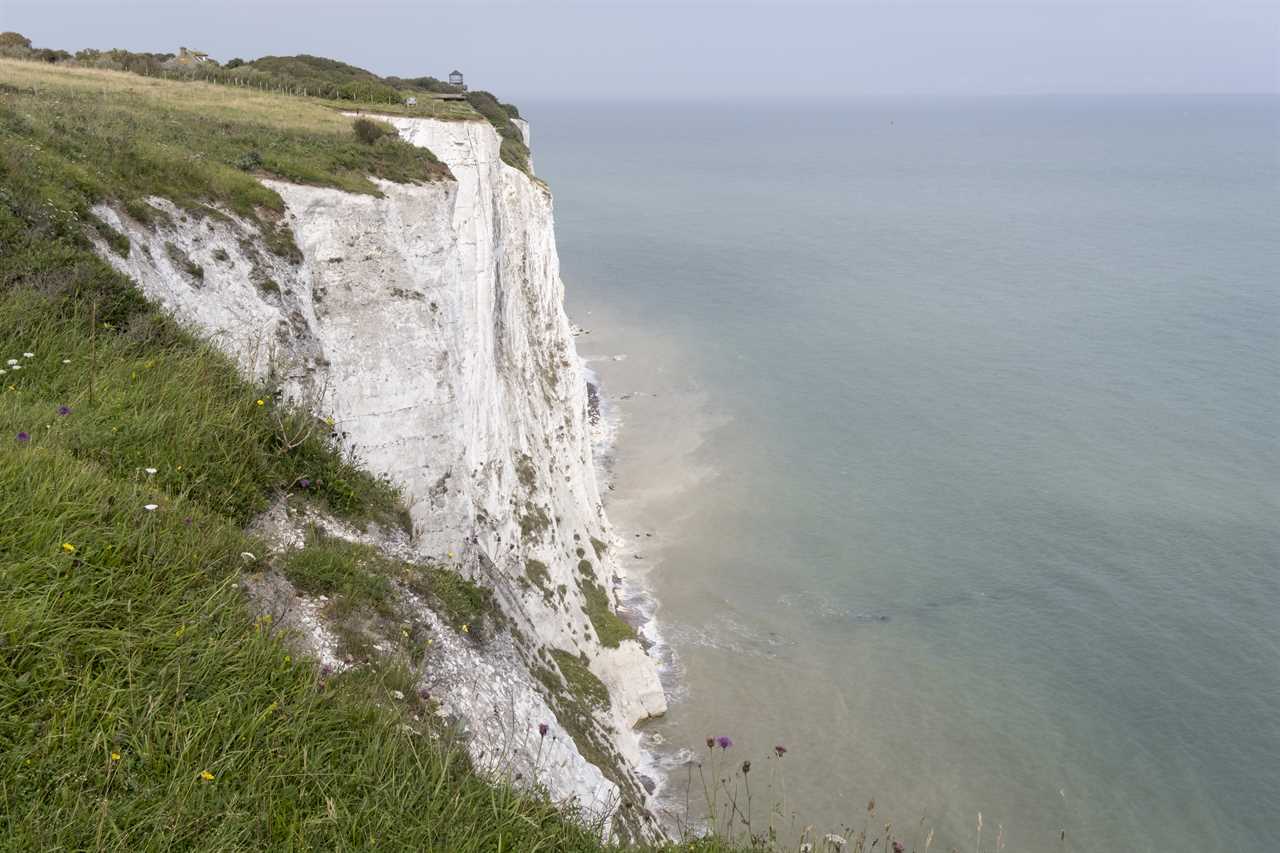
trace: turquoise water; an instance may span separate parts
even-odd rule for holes
[[[734,761],[785,746],[786,805],[800,825],[861,827],[868,798],[898,827],[936,826],[934,849],[973,849],[976,812],[984,813],[987,849],[1002,823],[1009,850],[1280,850],[1280,99],[1174,98],[904,99],[736,104],[527,103],[537,168],[556,192],[558,234],[571,316],[592,331],[578,341],[599,376],[619,427],[610,513],[634,547],[625,557],[655,594],[672,698],[670,717],[652,727],[667,765],[714,733],[732,736]],[[669,776],[667,799],[683,801],[683,769]]]

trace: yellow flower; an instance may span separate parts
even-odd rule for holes
[[[122,757],[120,753],[114,751],[110,753],[110,757],[112,761],[120,761]]]
[[[469,633],[469,625],[464,623],[462,626],[462,631],[465,633]]]
[[[292,660],[291,656],[289,655],[285,655],[284,658],[284,663],[286,664],[290,664]]]
[[[264,400],[260,399],[259,399],[257,400],[256,401],[256,405],[261,407],[265,405]]]
[[[199,775],[199,778],[205,781],[213,781],[215,778],[214,774],[213,774],[207,770],[202,770]]]
[[[61,547],[64,552],[71,554],[75,553],[77,549],[73,544],[64,542]]]

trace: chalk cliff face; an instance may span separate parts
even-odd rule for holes
[[[590,592],[602,588],[614,607],[617,569],[606,546],[611,537],[596,481],[589,434],[586,385],[563,306],[550,194],[540,182],[500,161],[498,136],[488,123],[387,118],[410,143],[427,147],[450,167],[456,180],[414,185],[379,182],[382,198],[266,180],[282,198],[303,260],[295,265],[267,252],[254,226],[233,216],[194,219],[160,198],[151,201],[173,217],[172,226],[141,226],[106,205],[95,211],[134,243],[128,258],[101,253],[183,321],[198,328],[250,371],[327,417],[366,466],[403,486],[415,529],[407,545],[417,557],[448,563],[493,590],[515,631],[484,646],[458,641],[427,663],[424,679],[447,711],[464,720],[473,735],[471,751],[489,767],[501,745],[503,769],[547,785],[555,797],[575,796],[596,808],[623,797],[639,805],[645,797],[634,769],[641,758],[634,723],[666,711],[655,665],[634,639],[605,647],[588,617]],[[588,729],[566,722],[567,704],[546,686],[559,669],[555,649],[581,660],[610,690],[608,708],[597,708]],[[543,721],[552,726],[546,742],[536,732]]]

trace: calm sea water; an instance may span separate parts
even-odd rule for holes
[[[976,813],[983,812],[987,850],[1002,823],[1008,850],[1280,851],[1280,99],[1172,98],[919,99],[729,104],[528,103],[537,168],[556,190],[558,233],[571,315],[592,333],[580,338],[619,424],[610,512],[634,547],[625,557],[654,591],[673,701],[669,718],[651,728],[668,764],[709,735],[731,735],[735,762],[785,745],[786,806],[802,825],[862,827],[868,798],[898,827],[937,826],[934,849],[973,849]],[[667,797],[683,800],[684,770],[670,775]]]

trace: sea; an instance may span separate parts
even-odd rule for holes
[[[567,306],[615,437],[602,449],[628,604],[662,664],[671,711],[644,728],[669,826],[700,811],[707,774],[741,785],[741,761],[752,761],[753,830],[846,834],[889,822],[911,850],[978,849],[1038,851],[1280,851],[1280,98],[1272,96],[1044,97],[522,102],[531,125],[535,168],[552,186]],[[733,746],[708,750],[705,739],[722,736]]]

